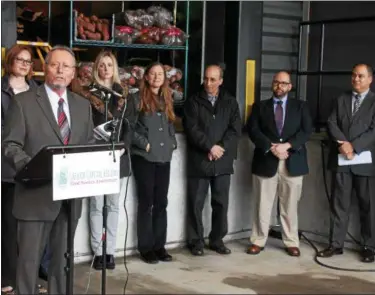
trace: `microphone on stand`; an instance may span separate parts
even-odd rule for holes
[[[116,96],[121,98],[122,96],[123,95],[111,89],[93,82],[88,87],[90,92],[101,92],[107,96],[108,97],[112,96]]]

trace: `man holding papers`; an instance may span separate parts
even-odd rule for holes
[[[336,254],[342,254],[350,216],[352,193],[353,188],[358,201],[360,216],[362,242],[361,257],[363,262],[374,262],[374,252],[368,247],[371,240],[372,229],[374,222],[371,218],[371,202],[375,201],[374,197],[375,165],[373,161],[375,153],[375,95],[369,90],[373,77],[373,70],[369,65],[363,64],[353,66],[352,75],[352,90],[343,94],[335,101],[332,113],[328,119],[328,130],[333,143],[330,153],[329,168],[332,172],[333,190],[331,209],[331,215],[332,225],[330,237],[330,246],[319,253],[319,257],[330,257]]]

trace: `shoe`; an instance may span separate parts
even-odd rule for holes
[[[203,256],[204,254],[204,252],[203,247],[194,245],[193,245],[189,247],[191,254],[195,256]]]
[[[98,270],[102,270],[103,268],[103,261],[102,257],[104,256],[100,255],[98,256],[96,256],[94,260],[93,267],[94,269]]]
[[[263,252],[264,247],[259,247],[258,245],[252,244],[247,250],[246,252],[247,254],[256,255],[260,253],[262,250]]]
[[[42,280],[47,282],[48,280],[48,275],[42,267],[43,266],[39,266],[39,268],[38,277]]]
[[[288,247],[287,246],[286,251],[290,256],[296,257],[299,257],[301,255],[300,251],[298,247]]]
[[[106,268],[111,270],[115,269],[115,262],[114,255],[106,255]]]
[[[156,251],[155,252],[155,253],[157,257],[160,261],[168,262],[172,260],[172,256],[169,254],[168,253],[163,247],[162,249],[160,249]]]
[[[375,261],[374,252],[370,249],[366,247],[365,247],[361,250],[360,255],[362,259],[362,262],[368,263],[373,262]]]
[[[318,253],[318,257],[332,257],[334,255],[339,255],[343,254],[343,249],[341,248],[336,248],[332,246],[329,246],[329,247],[319,252]]]
[[[220,254],[225,255],[231,254],[231,250],[224,245],[209,245],[209,249],[214,251]]]
[[[149,252],[141,253],[140,255],[142,260],[147,263],[151,264],[155,264],[159,262],[158,258],[155,253],[154,251],[147,251]]]

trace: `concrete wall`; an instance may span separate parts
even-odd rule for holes
[[[249,139],[244,135],[239,144],[239,156],[235,166],[235,173],[232,177],[228,218],[229,226],[229,233],[225,239],[247,238],[250,234],[252,212],[252,203],[251,164],[253,153],[253,146]],[[328,235],[329,229],[329,208],[326,196],[324,192],[320,142],[312,139],[308,144],[310,173],[305,179],[302,199],[300,203],[300,229]],[[185,136],[181,134],[177,135],[179,147],[173,156],[172,163],[168,211],[168,225],[167,248],[173,248],[181,246],[185,243],[186,198],[186,180],[185,176],[186,166],[185,160],[186,146]],[[125,185],[122,190],[117,243],[117,256],[122,256],[125,243],[126,226],[129,225],[126,248],[128,254],[135,253],[137,243],[136,232],[136,209],[137,199],[134,188],[133,180],[131,176],[129,183],[127,198],[124,203],[125,191]],[[85,200],[82,217],[79,223],[75,239],[76,262],[89,260],[91,255],[89,243],[89,232],[87,200]],[[211,225],[209,198],[207,200],[203,215],[203,221],[205,225],[205,233],[207,237]],[[350,231],[358,236],[358,224],[356,215],[350,225]],[[129,223],[126,220],[124,204],[126,204]],[[273,218],[274,225],[277,218]],[[310,236],[317,239],[316,235]],[[323,236],[323,241],[327,240]]]

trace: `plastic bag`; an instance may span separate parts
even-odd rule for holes
[[[115,29],[115,36],[116,42],[122,43],[125,44],[131,44],[140,36],[140,32],[134,28],[132,28],[128,26],[116,26]]]
[[[168,10],[160,6],[152,6],[147,9],[148,13],[154,17],[154,25],[160,28],[168,29],[171,27],[171,23],[173,19],[172,13]]]
[[[175,27],[171,27],[171,28],[163,32],[161,40],[161,43],[165,45],[172,46],[180,46],[184,45],[187,38],[187,35],[180,29]]]
[[[125,22],[126,22],[128,26],[141,30],[141,29],[153,26],[154,22],[154,17],[151,15],[146,13],[146,11],[142,9],[137,9],[139,10],[129,10],[125,11],[124,16]]]
[[[78,69],[77,76],[78,81],[81,86],[87,86],[91,83],[92,79],[93,65],[95,64],[92,62],[81,62],[79,65]]]

